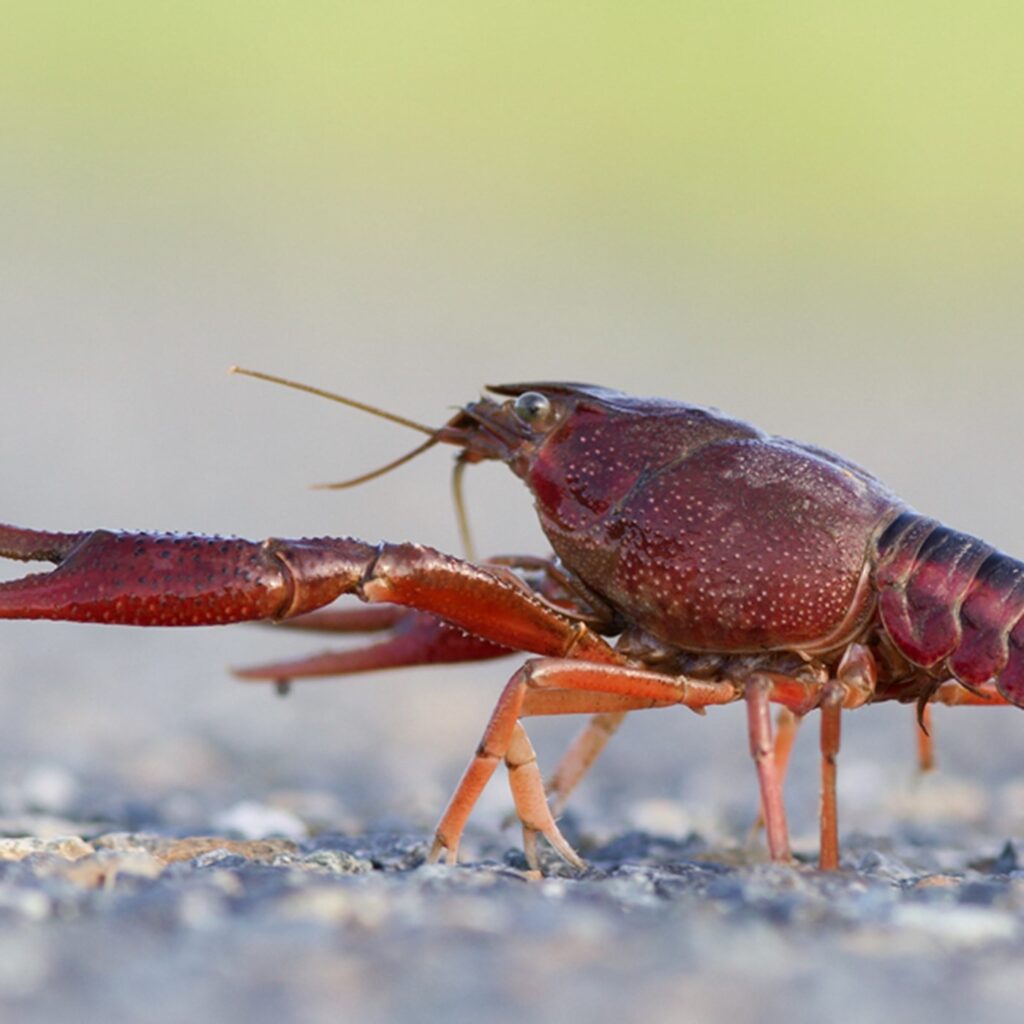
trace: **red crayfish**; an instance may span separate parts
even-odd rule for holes
[[[265,541],[98,531],[65,534],[0,526],[0,555],[58,563],[55,570],[0,584],[0,618],[40,618],[143,625],[196,625],[303,616],[299,624],[344,631],[392,630],[389,639],[370,648],[249,670],[250,677],[276,679],[406,664],[474,660],[519,651],[533,654],[506,683],[477,749],[436,830],[432,853],[454,862],[467,817],[500,761],[505,761],[528,860],[536,868],[539,833],[571,864],[583,863],[558,829],[549,798],[559,807],[628,711],[681,704],[694,710],[744,700],[771,857],[788,859],[789,844],[769,708],[773,701],[798,716],[820,709],[823,790],[820,864],[833,869],[838,862],[835,768],[841,710],[877,701],[960,704],[1024,704],[1024,565],[976,539],[917,514],[869,473],[831,452],[774,436],[713,410],[581,384],[538,383],[495,386],[435,430],[418,450],[443,442],[458,446],[457,469],[482,460],[501,460],[527,484],[556,559],[512,557],[474,564],[419,545],[327,538]],[[592,716],[546,789],[522,720],[531,715],[586,713]],[[383,607],[313,613],[345,593]]]

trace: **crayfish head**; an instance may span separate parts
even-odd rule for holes
[[[577,383],[526,383],[489,386],[492,395],[466,405],[437,435],[438,440],[461,446],[453,482],[456,506],[461,524],[465,521],[460,490],[464,465],[490,459],[502,460],[524,482],[533,495],[541,527],[567,567],[580,560],[569,548],[593,548],[596,529],[602,531],[610,510],[635,483],[648,464],[647,423],[667,406],[661,400],[637,399],[615,390]]]
[[[557,446],[550,443],[569,429],[582,404],[587,404],[590,415],[602,415],[601,404],[617,399],[629,401],[623,393],[588,385],[563,383],[489,385],[487,389],[496,397],[485,396],[461,408],[452,419],[435,433],[435,440],[459,446],[453,479],[453,495],[464,548],[470,555],[473,550],[462,491],[463,473],[467,465],[489,460],[502,461],[527,484],[537,500],[543,526],[543,505],[553,498],[558,502],[558,494],[562,489],[561,472],[538,474],[537,469]],[[539,477],[550,477],[546,498],[541,495],[537,482]]]
[[[533,494],[540,523],[564,564],[577,567],[597,549],[612,550],[627,527],[620,513],[625,502],[642,491],[647,481],[716,440],[758,438],[761,431],[712,410],[664,399],[639,397],[591,385],[563,383],[534,383],[490,386],[491,396],[467,405],[435,436],[463,448],[458,464],[500,458],[521,478]]]
[[[488,385],[486,389],[501,399],[486,396],[463,407],[437,434],[438,440],[462,447],[460,462],[471,463],[492,459],[503,461],[518,475],[525,478],[540,448],[573,417],[582,402],[595,412],[602,405],[613,406],[616,398],[627,401],[628,397],[617,391],[584,384],[562,383]]]

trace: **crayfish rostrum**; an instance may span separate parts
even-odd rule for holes
[[[528,486],[555,558],[508,557],[474,564],[413,543],[369,543],[348,537],[261,541],[98,531],[67,534],[0,526],[0,553],[13,559],[54,561],[57,569],[0,585],[0,617],[172,626],[295,618],[311,627],[352,631],[391,630],[384,642],[354,651],[248,670],[249,677],[275,680],[396,665],[474,660],[520,651],[530,655],[503,689],[476,752],[437,828],[432,853],[454,862],[467,817],[499,762],[505,761],[528,860],[536,867],[536,835],[541,834],[573,865],[582,862],[556,826],[555,812],[627,712],[680,704],[696,709],[744,700],[771,857],[788,859],[789,845],[769,708],[774,702],[798,717],[820,709],[823,770],[821,865],[838,865],[835,776],[841,710],[874,701],[962,704],[1024,704],[1024,565],[980,541],[917,514],[869,473],[833,453],[768,434],[714,410],[577,383],[499,385],[435,430],[418,450],[440,442],[458,446],[457,471],[480,460],[502,460]],[[593,716],[545,787],[522,719],[571,712]],[[377,607],[315,612],[347,593]]]

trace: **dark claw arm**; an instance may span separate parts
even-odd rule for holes
[[[164,626],[207,625],[264,619],[282,620],[321,608],[343,594],[354,594],[366,602],[398,605],[433,614],[491,644],[556,657],[571,653],[582,660],[615,662],[619,659],[602,639],[545,604],[533,593],[496,572],[411,543],[371,545],[351,538],[271,539],[258,543],[236,538],[98,531],[67,535],[5,527],[0,528],[0,551],[20,559],[43,558],[58,562],[55,570],[0,584],[0,618],[40,619]]]
[[[325,652],[292,660],[259,665],[234,670],[235,676],[243,680],[278,683],[306,678],[321,678],[374,670],[428,664],[447,664],[492,659],[513,653],[508,649],[467,633],[431,614],[385,606],[378,609],[393,612],[394,627],[389,636],[380,642],[347,650]],[[360,611],[378,610],[368,608],[315,613],[315,617],[324,619],[332,625],[318,625],[313,628],[340,628],[347,632],[359,629],[352,623]]]

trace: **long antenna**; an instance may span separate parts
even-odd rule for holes
[[[263,372],[244,368],[234,365],[229,368],[229,373],[242,375],[277,384],[325,398],[368,413],[426,434],[433,438],[437,435],[437,430],[402,416],[388,412],[377,407],[322,389]]]
[[[427,440],[408,452],[379,468],[349,479],[337,482],[312,485],[314,489],[336,490],[350,488],[377,478],[413,459],[440,442],[440,430],[426,426],[410,419],[381,409],[375,406],[316,387],[264,372],[248,369],[235,365],[229,367],[229,372],[277,384],[336,402],[418,431],[427,435]],[[467,558],[474,560],[474,548],[464,501],[462,485],[465,467],[468,463],[460,458],[456,462],[452,480],[453,497],[460,538]]]

